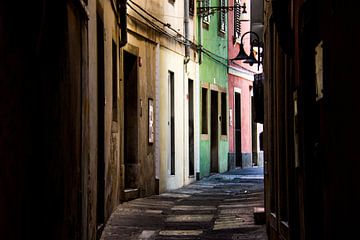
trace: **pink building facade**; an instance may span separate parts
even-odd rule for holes
[[[257,133],[252,120],[252,93],[254,74],[262,71],[261,67],[258,72],[258,68],[257,64],[251,66],[241,61],[229,61],[228,76],[229,129],[229,169],[240,167],[244,168],[253,166],[253,154],[254,150],[253,137],[257,138]],[[228,2],[229,6],[241,5],[246,4],[246,13],[241,13],[243,9],[240,7],[240,13],[235,9],[234,11],[230,11],[228,17],[228,53],[229,59],[235,58],[239,52],[241,38],[245,32],[250,31],[250,19],[251,0],[229,0]],[[244,48],[247,53],[249,53],[250,47],[250,34],[245,34],[243,40]],[[239,16],[241,16],[241,21],[239,21]]]
[[[252,81],[243,78],[229,73],[228,80],[228,96],[230,121],[229,128],[229,158],[233,160],[231,160],[233,167],[248,167],[252,166],[252,132],[251,109],[251,101]]]

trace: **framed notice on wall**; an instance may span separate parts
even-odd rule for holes
[[[154,113],[153,100],[154,99],[150,98],[148,100],[148,140],[149,144],[152,144],[154,141]]]

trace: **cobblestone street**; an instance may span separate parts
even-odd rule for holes
[[[252,168],[241,170],[237,169],[232,171],[221,174],[216,174],[179,189],[169,192],[145,198],[141,198],[124,203],[119,206],[109,220],[105,228],[101,239],[104,240],[160,239],[164,240],[179,239],[187,239],[242,240],[262,240],[267,239],[266,232],[264,224],[255,224],[254,217],[254,208],[264,206],[263,181],[262,168]]]

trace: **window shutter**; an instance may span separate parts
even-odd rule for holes
[[[240,38],[241,32],[240,18],[241,14],[240,1],[238,0],[235,1],[234,16],[234,38],[236,39]]]

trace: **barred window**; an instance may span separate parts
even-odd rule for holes
[[[219,23],[219,31],[221,32],[225,32],[226,22],[226,14],[225,10],[221,10],[220,12]],[[226,5],[226,0],[221,0],[220,3],[220,7],[225,7]]]
[[[234,4],[235,8],[234,9],[234,39],[239,39],[241,34],[241,30],[240,19],[241,15],[240,0],[235,0]]]

